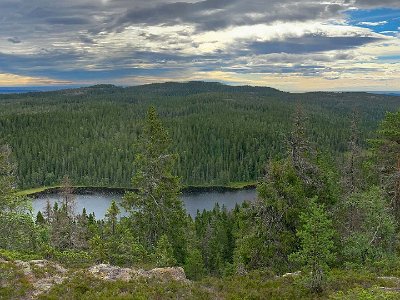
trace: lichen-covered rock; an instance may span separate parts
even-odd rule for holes
[[[89,268],[88,271],[90,273],[96,277],[103,280],[119,280],[128,281],[133,278],[132,277],[132,269],[126,268],[122,268],[105,264],[98,264],[100,265],[96,265]]]
[[[53,285],[62,283],[67,277],[66,274],[67,270],[60,265],[56,263],[45,260],[19,261],[18,260],[14,262],[17,267],[23,272],[27,279],[32,285],[34,289],[33,290],[28,297],[28,299],[34,299],[39,295],[51,289]]]
[[[169,267],[165,268],[157,268],[147,271],[150,277],[155,277],[160,278],[171,279],[179,281],[187,281],[186,276],[183,268],[179,267]]]
[[[101,264],[90,267],[88,270],[89,273],[98,278],[104,280],[119,280],[128,281],[132,279],[141,277],[148,278],[169,279],[180,281],[187,281],[184,270],[180,267],[158,268],[153,269],[147,271],[142,269],[128,268],[122,268],[105,264]]]

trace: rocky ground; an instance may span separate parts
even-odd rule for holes
[[[24,296],[18,299],[37,299],[38,296],[50,290],[54,285],[63,283],[69,277],[73,276],[73,273],[78,271],[68,270],[59,264],[47,260],[15,261],[0,260],[1,265],[9,267],[15,272],[23,274],[22,280],[26,282],[29,290]],[[140,278],[150,278],[162,280],[173,280],[183,282],[190,282],[186,278],[184,270],[180,267],[158,268],[148,270],[132,268],[123,268],[106,264],[99,264],[88,268],[79,270],[98,279],[108,281],[114,281],[119,280],[124,281],[128,281]],[[4,281],[0,283],[0,289],[13,283]],[[2,298],[0,294],[0,299]]]
[[[327,299],[339,300],[366,299],[400,299],[400,278],[395,276],[378,276],[371,273],[356,272],[350,270],[333,273],[323,294],[311,294],[303,286],[303,272],[287,273],[279,276],[267,273],[251,273],[221,278],[208,277],[200,281],[191,281],[187,279],[184,270],[180,267],[158,268],[147,270],[139,268],[126,268],[114,266],[107,264],[100,264],[87,267],[69,269],[55,262],[46,260],[31,260],[27,261],[0,259],[0,299],[22,299],[26,300],[41,299],[89,300],[96,299],[203,299]]]

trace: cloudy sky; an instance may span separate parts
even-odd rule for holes
[[[200,0],[73,0],[0,0],[0,86],[79,85],[102,83],[111,83],[119,85],[133,85],[154,82],[200,80],[217,81],[233,84],[244,84],[270,86],[288,91],[333,90],[355,90],[400,91],[400,0]]]

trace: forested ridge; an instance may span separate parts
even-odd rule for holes
[[[373,137],[373,133],[386,111],[394,111],[400,106],[400,97],[359,93],[325,93],[321,92],[298,94],[282,92],[271,88],[244,86],[240,87],[228,86],[217,83],[190,82],[155,84],[124,88],[111,85],[99,85],[91,87],[58,91],[21,94],[0,95],[0,139],[6,141],[12,148],[18,164],[18,186],[22,188],[59,184],[64,175],[68,174],[74,184],[100,186],[129,186],[133,174],[132,165],[136,151],[135,141],[141,133],[145,113],[150,105],[156,106],[160,116],[171,135],[174,148],[179,155],[175,172],[186,184],[197,185],[255,181],[262,175],[268,158],[286,156],[286,140],[290,131],[294,109],[299,102],[307,113],[310,139],[323,151],[330,153],[334,160],[341,161],[348,148],[347,142],[350,136],[351,115],[355,111],[358,116],[361,146],[365,148],[367,138]]]
[[[198,211],[194,218],[187,214],[180,196],[182,185],[176,171],[179,154],[174,150],[172,137],[164,125],[154,106],[150,106],[142,123],[136,144],[132,170],[131,186],[136,188],[125,193],[120,205],[112,201],[103,219],[97,219],[94,213],[76,211],[74,188],[68,175],[63,177],[60,190],[61,200],[51,205],[49,200],[44,209],[33,216],[29,198],[18,192],[15,177],[17,167],[13,160],[12,148],[6,144],[0,146],[0,299],[25,299],[29,297],[43,299],[288,299],[399,299],[400,283],[399,235],[400,219],[400,111],[386,113],[370,140],[364,141],[360,138],[360,123],[356,113],[351,114],[345,153],[341,162],[333,161],[331,153],[314,142],[307,111],[302,103],[297,103],[290,118],[291,122],[282,153],[268,160],[264,167],[265,173],[257,182],[257,199],[237,205],[230,211],[216,204],[212,211]]]

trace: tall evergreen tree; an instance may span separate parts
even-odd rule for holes
[[[153,250],[157,242],[162,235],[166,235],[173,246],[174,253],[179,262],[183,262],[186,248],[185,241],[184,232],[186,224],[186,215],[182,201],[179,197],[181,186],[179,178],[173,174],[177,157],[171,150],[171,143],[172,141],[158,116],[154,107],[150,107],[148,111],[143,131],[138,144],[134,168],[135,174],[132,180],[132,185],[137,190],[127,193],[124,197],[124,207],[130,211],[134,229],[141,241],[149,250]]]
[[[324,209],[323,205],[318,205],[315,198],[310,200],[308,211],[302,214],[301,217],[303,224],[301,228],[296,232],[301,241],[301,247],[299,251],[291,255],[290,259],[301,263],[304,267],[305,273],[309,280],[308,283],[312,291],[321,292],[326,278],[326,272],[329,268],[328,265],[335,258],[334,251],[334,243],[333,241],[334,231],[332,223]]]
[[[386,190],[390,198],[398,224],[400,224],[400,111],[393,113],[388,113],[380,125],[378,132],[378,138],[372,141],[377,160],[378,167],[381,174],[381,182]]]
[[[117,217],[120,212],[120,210],[118,206],[115,201],[114,199],[107,211],[106,215],[105,216],[110,224],[111,224],[111,227],[112,235],[115,235],[116,225],[117,221]]]
[[[237,267],[244,267],[247,269],[254,269],[262,267],[268,267],[278,271],[288,271],[288,265],[287,256],[297,248],[298,240],[296,237],[296,230],[300,224],[299,215],[307,205],[304,188],[302,180],[298,177],[295,169],[290,160],[281,160],[279,161],[271,161],[268,166],[268,171],[264,179],[257,187],[258,195],[257,200],[244,210],[243,222],[238,231],[237,247],[235,250],[235,260]]]

